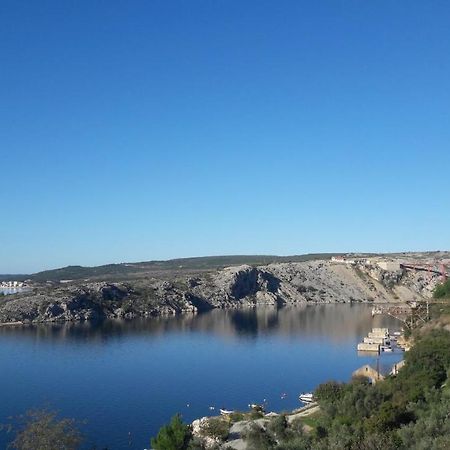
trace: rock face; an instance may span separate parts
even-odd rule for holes
[[[192,290],[195,295],[201,298],[208,299],[210,304],[216,307],[231,306],[238,304],[273,304],[284,301],[277,294],[279,287],[279,280],[273,276],[273,274],[263,268],[258,268],[245,265],[234,267],[226,268],[218,272],[209,280],[197,284]]]
[[[64,285],[60,284],[36,286],[33,293],[5,296],[0,301],[0,323],[22,322],[73,321],[112,318],[129,318],[195,312],[215,308],[228,308],[266,304],[277,305],[303,303],[358,302],[397,302],[430,296],[436,281],[401,270],[388,272],[372,265],[351,265],[334,264],[328,261],[312,261],[299,263],[278,263],[257,267],[245,265],[227,268],[214,272],[205,272],[192,276],[178,275],[168,279],[147,278],[123,283],[89,282]]]

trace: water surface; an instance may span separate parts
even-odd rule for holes
[[[378,316],[372,319],[368,305],[320,305],[316,306],[235,310],[215,310],[205,314],[129,321],[109,321],[99,324],[68,324],[21,327],[0,327],[0,422],[5,422],[8,416],[17,415],[32,407],[48,406],[60,410],[62,415],[88,420],[82,428],[87,436],[86,449],[95,444],[99,448],[120,449],[149,447],[149,438],[176,412],[182,413],[185,420],[212,414],[209,408],[245,409],[249,403],[262,403],[266,398],[270,410],[278,411],[299,408],[298,393],[313,390],[316,385],[329,379],[348,380],[352,371],[366,363],[376,364],[376,357],[357,356],[356,344],[374,326],[387,326],[398,330],[400,324],[391,318]],[[398,354],[386,354],[381,357],[381,366],[390,366],[402,357]],[[2,433],[0,437],[0,448],[4,448],[11,437]]]
[[[0,297],[3,293],[3,295],[8,295],[20,293],[25,291],[26,289],[27,288],[19,287],[0,287]]]

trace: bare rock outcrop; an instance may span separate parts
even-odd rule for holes
[[[342,302],[398,302],[431,296],[432,290],[436,283],[437,275],[431,280],[421,273],[417,274],[401,270],[383,270],[378,266],[366,262],[354,264],[335,264],[329,261],[310,261],[295,263],[276,263],[256,267],[248,265],[235,266],[212,272],[203,272],[190,276],[177,275],[170,278],[149,278],[119,283],[95,282],[80,282],[72,284],[53,283],[38,286],[31,292],[3,297],[0,302],[0,323],[20,322],[73,321],[112,318],[130,318],[183,313],[188,312],[193,313],[214,308],[234,308],[244,306]]]

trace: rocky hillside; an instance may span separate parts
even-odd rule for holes
[[[202,311],[215,308],[229,308],[267,304],[275,305],[341,302],[402,302],[431,296],[432,290],[439,280],[439,275],[406,270],[395,263],[389,270],[382,269],[377,261],[361,260],[351,264],[326,261],[311,261],[296,263],[276,263],[260,266],[241,265],[214,271],[174,275],[172,279],[151,277],[136,279],[126,282],[96,282],[48,283],[35,285],[31,292],[1,297],[0,303],[0,323],[21,323],[55,321],[71,321],[110,318],[129,318]]]

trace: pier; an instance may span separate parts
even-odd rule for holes
[[[357,350],[364,352],[373,352],[380,353],[380,349],[383,347],[388,346],[390,347],[390,343],[389,328],[373,328],[371,332],[369,332],[367,337],[364,337],[362,342],[357,345]]]
[[[372,316],[386,314],[384,315],[389,315],[395,318],[406,316],[408,316],[412,313],[413,306],[409,304],[403,304],[401,305],[390,305],[382,306],[380,305],[372,308]]]

